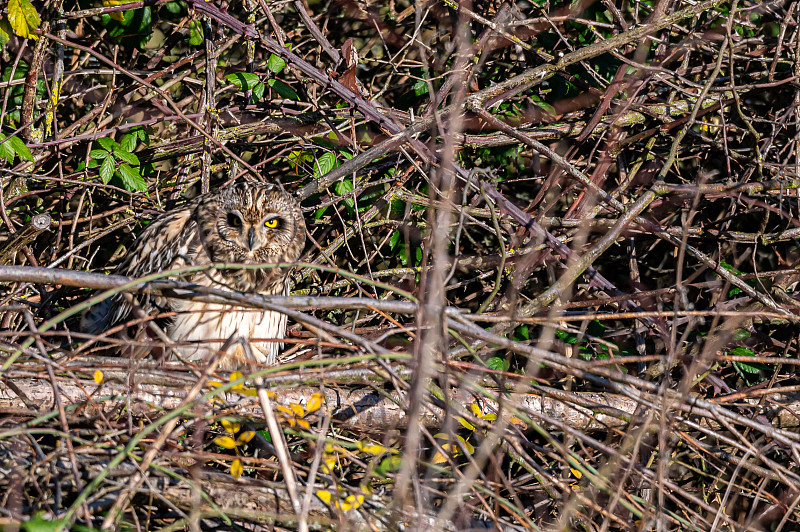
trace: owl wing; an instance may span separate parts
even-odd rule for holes
[[[128,251],[123,261],[116,269],[115,273],[136,278],[196,263],[195,259],[201,246],[199,241],[194,213],[197,206],[197,202],[191,202],[182,208],[163,214],[150,223],[136,240]],[[170,299],[160,296],[139,294],[128,297],[124,294],[118,294],[92,307],[82,319],[82,328],[89,333],[97,334],[129,319],[133,309],[133,301],[147,313],[171,311]]]

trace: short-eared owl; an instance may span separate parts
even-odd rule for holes
[[[277,186],[270,184],[239,183],[196,198],[184,206],[159,216],[140,235],[117,268],[116,273],[134,277],[191,266],[203,266],[215,263],[262,264],[295,262],[301,254],[305,241],[305,226],[299,204]],[[84,316],[83,329],[95,335],[142,314],[132,312],[137,305],[145,314],[176,313],[161,323],[180,357],[189,361],[201,361],[218,352],[229,338],[249,338],[253,363],[274,364],[285,333],[286,316],[277,312],[157,296],[119,295],[95,306]],[[248,293],[271,294],[288,294],[288,278],[285,271],[269,267],[252,269],[210,269],[175,277],[201,285]],[[241,342],[232,342],[222,357],[219,369],[238,369],[250,361]]]

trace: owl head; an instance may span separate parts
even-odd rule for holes
[[[209,196],[202,206],[196,211],[204,246],[213,262],[230,262],[252,264],[296,261],[302,252],[305,241],[305,226],[301,210],[297,202],[276,185],[264,183],[237,183]]]

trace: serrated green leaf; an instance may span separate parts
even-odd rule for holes
[[[330,152],[326,152],[315,161],[313,177],[318,178],[328,173],[337,166],[338,166],[336,158],[334,154]]]
[[[115,169],[115,162],[113,157],[107,157],[100,166],[99,173],[101,179],[104,184],[108,184],[113,176]]]
[[[120,165],[119,173],[124,185],[125,189],[131,192],[137,191],[146,192],[147,190],[147,186],[145,180],[141,177],[137,171],[132,168],[127,164],[124,163]]]
[[[136,133],[130,133],[123,136],[120,142],[120,146],[122,150],[132,153],[136,146],[137,141],[137,137]]]
[[[0,144],[0,157],[6,160],[9,164],[13,164],[15,156],[15,152],[11,146],[9,141],[3,142],[2,141],[6,138],[2,135],[0,135],[0,141],[3,144]]]
[[[251,90],[260,82],[260,80],[257,74],[246,72],[239,72],[225,76],[225,79],[244,91]]]
[[[269,70],[276,74],[281,72],[285,67],[286,63],[284,59],[281,58],[275,54],[271,54],[268,60],[268,66]]]
[[[741,362],[734,362],[737,368],[746,373],[752,374],[756,374],[760,372],[762,368],[758,366],[747,363]]]
[[[13,151],[22,159],[28,160],[30,162],[35,162],[32,154],[26,144],[19,138],[13,135],[7,142],[10,146]]]
[[[121,149],[114,152],[114,156],[119,159],[131,165],[137,166],[140,164],[138,157],[134,154]]]
[[[98,144],[108,151],[113,152],[119,150],[121,146],[117,142],[110,138],[105,137],[97,140]]]
[[[90,158],[97,160],[102,160],[109,156],[110,154],[108,151],[100,149],[95,149],[97,150],[91,150],[89,154]]]
[[[41,22],[38,14],[29,0],[9,0],[7,8],[8,21],[13,31],[19,36],[25,38],[37,39],[38,37],[33,30],[38,29]]]
[[[300,101],[300,97],[290,86],[283,82],[279,80],[273,79],[268,80],[268,85],[277,92],[277,93],[285,98],[297,101]]]

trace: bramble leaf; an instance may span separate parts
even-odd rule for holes
[[[38,37],[34,31],[39,28],[41,21],[37,12],[29,0],[9,0],[7,8],[8,16],[8,20],[13,31],[19,36],[25,38],[37,39]]]

